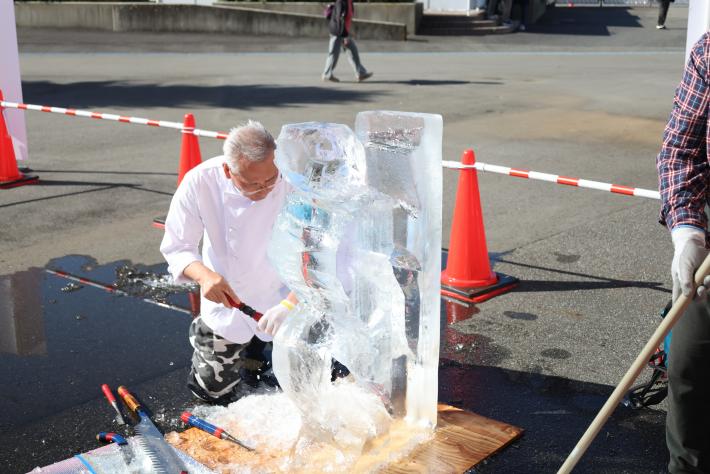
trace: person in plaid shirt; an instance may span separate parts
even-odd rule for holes
[[[680,294],[690,295],[693,290],[693,274],[707,256],[707,217],[705,209],[710,197],[710,157],[707,146],[710,136],[708,121],[710,90],[710,37],[706,32],[693,47],[686,65],[682,81],[676,91],[673,108],[664,132],[662,148],[657,158],[657,164],[662,202],[660,221],[670,229],[674,248],[674,255],[671,267],[674,302]],[[669,473],[710,473],[710,358],[710,305],[706,295],[710,282],[709,276],[698,290],[692,303],[673,329],[668,365],[669,391],[669,405],[666,423],[666,438],[670,456]]]

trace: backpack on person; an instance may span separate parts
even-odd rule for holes
[[[323,11],[323,15],[327,20],[331,19],[334,8],[334,3],[331,3],[327,5]]]
[[[339,37],[344,37],[348,35],[345,26],[345,17],[347,13],[348,4],[347,3],[348,0],[336,0],[333,4],[333,8],[331,12],[331,16],[328,20],[328,28],[331,35]]]

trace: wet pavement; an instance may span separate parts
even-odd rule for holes
[[[83,284],[49,273],[40,267],[0,277],[0,380],[5,381],[0,388],[3,414],[0,424],[0,465],[5,466],[3,472],[25,472],[35,467],[52,463],[98,446],[94,436],[100,431],[125,432],[112,421],[113,411],[100,392],[100,384],[107,383],[115,391],[118,385],[125,385],[137,393],[165,427],[171,424],[189,398],[183,389],[192,351],[186,337],[191,317],[183,312],[151,304],[138,297],[117,295],[106,290]],[[126,261],[99,266],[89,257],[69,256],[51,261],[47,267],[111,286],[117,279],[117,272],[126,268]],[[173,306],[189,308],[188,295],[174,294],[164,297]],[[155,270],[144,267],[143,272]]]
[[[0,375],[7,383],[0,385],[0,394],[5,414],[0,422],[0,463],[10,472],[25,472],[98,447],[94,436],[100,431],[112,431],[131,436],[132,428],[116,424],[113,411],[101,394],[100,384],[127,385],[152,413],[154,421],[165,432],[182,429],[178,414],[195,404],[184,384],[192,351],[187,341],[190,301],[187,293],[155,291],[153,286],[140,284],[165,274],[165,265],[135,267],[125,260],[97,266],[96,261],[86,256],[70,256],[52,260],[46,268],[72,275],[72,280],[37,268],[0,278],[0,290],[6,303],[0,306],[0,322],[5,329],[0,340]],[[574,381],[565,378],[496,367],[511,354],[485,335],[457,331],[458,324],[475,320],[484,305],[469,305],[442,299],[439,401],[524,428],[524,437],[471,472],[549,472],[551,466],[561,464],[569,449],[614,388],[606,385]],[[579,467],[578,472],[657,472],[665,455],[662,412],[619,408]],[[535,321],[536,314],[509,311],[504,315],[513,320]],[[550,348],[542,354],[552,359],[567,359],[571,353]],[[172,309],[150,303],[151,298],[172,305]],[[133,295],[117,295],[108,290],[116,287]],[[77,277],[92,284],[76,283]]]

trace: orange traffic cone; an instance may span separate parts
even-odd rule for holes
[[[179,185],[187,172],[202,162],[198,139],[199,138],[191,133],[185,133],[185,131],[191,131],[195,129],[195,120],[193,114],[185,114],[183,125],[183,132],[177,184]]]
[[[441,274],[442,294],[467,301],[481,302],[508,291],[517,284],[518,279],[491,271],[487,248],[478,186],[477,171],[472,168],[460,170],[460,173],[450,239],[450,248],[447,255],[447,267]],[[463,152],[462,165],[475,165],[475,153],[470,149]]]
[[[11,136],[9,134],[4,117],[2,105],[0,107],[0,189],[15,187],[27,184],[35,183],[39,180],[37,176],[24,174],[19,171],[17,164]],[[5,100],[0,89],[0,101]]]
[[[179,164],[177,185],[179,186],[186,173],[198,165],[202,162],[198,139],[197,136],[191,133],[185,133],[185,131],[191,131],[195,129],[195,120],[193,114],[184,114],[183,131],[181,148]],[[152,226],[159,229],[165,229],[165,225],[166,217],[157,217],[153,219]]]

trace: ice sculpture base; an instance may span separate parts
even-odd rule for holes
[[[523,429],[447,405],[439,404],[437,428],[432,438],[416,447],[409,455],[403,458],[396,453],[407,444],[406,439],[399,430],[393,429],[394,436],[376,439],[350,472],[375,472],[392,474],[406,472],[447,473],[462,473],[499,451],[523,434]],[[248,452],[228,442],[217,439],[195,428],[191,428],[179,434],[171,433],[167,438],[175,446],[187,452],[198,461],[218,472],[223,472],[224,467],[238,464],[245,467],[245,472],[260,472],[260,466],[274,466],[273,454],[268,452]],[[305,460],[300,464],[312,467],[318,463],[319,459]]]

